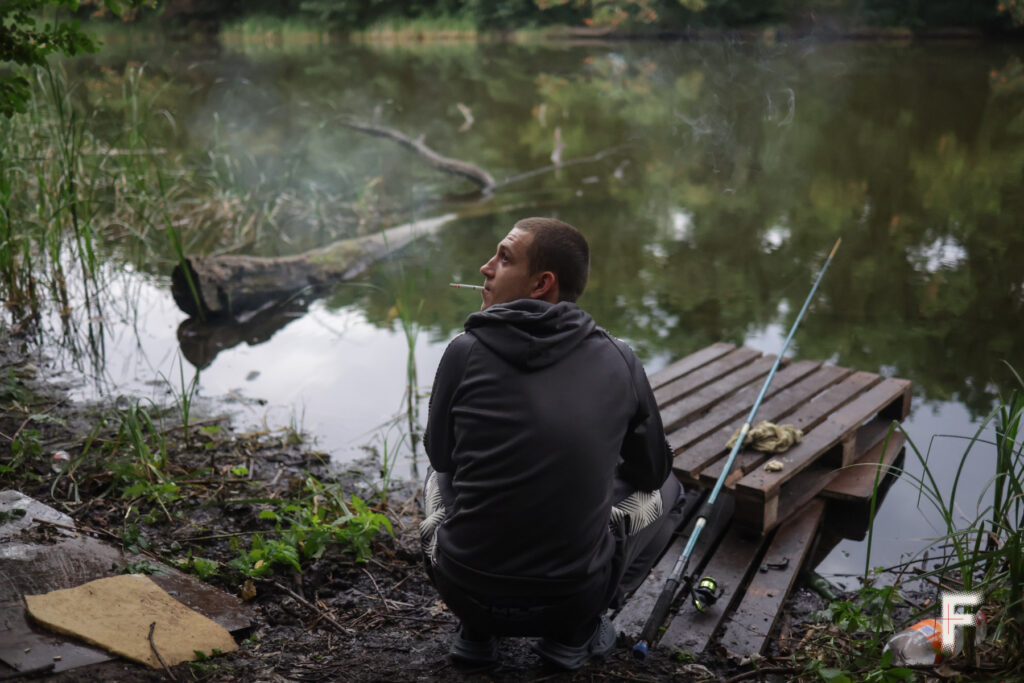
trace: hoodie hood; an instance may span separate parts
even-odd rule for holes
[[[521,299],[512,302],[494,305],[467,318],[464,329],[508,363],[524,369],[539,369],[555,363],[578,346],[580,342],[597,328],[591,316],[573,303],[561,302],[553,305],[539,300]]]

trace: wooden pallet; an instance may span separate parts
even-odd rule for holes
[[[725,592],[723,598],[706,612],[699,612],[688,600],[681,603],[660,638],[658,647],[699,653],[715,642],[737,657],[762,652],[782,606],[806,558],[828,552],[815,540],[826,511],[841,518],[865,517],[859,508],[873,495],[880,464],[884,473],[903,448],[903,436],[889,429],[892,420],[903,420],[910,408],[910,382],[801,360],[782,364],[755,419],[795,424],[806,432],[802,442],[776,458],[784,463],[782,472],[768,473],[761,467],[769,456],[741,449],[723,491],[691,557],[688,576],[714,576]],[[720,475],[727,452],[725,443],[745,419],[776,358],[720,342],[686,357],[650,377],[672,447],[676,451],[675,472],[686,483],[708,490]],[[613,618],[618,631],[635,638],[644,623],[689,536],[698,504],[692,500],[687,512],[690,519],[643,584]]]
[[[761,533],[768,532],[823,490],[843,467],[852,463],[885,437],[893,420],[902,421],[910,411],[911,382],[809,361],[783,363],[769,388],[755,418],[755,423],[763,420],[794,425],[804,431],[804,439],[782,455],[774,456],[742,448],[726,480],[726,487],[736,493],[736,519]],[[729,452],[725,445],[747,417],[776,358],[752,350],[717,343],[674,364],[650,377],[675,457],[674,469],[683,482],[711,488],[719,477]],[[771,458],[782,463],[782,470],[770,472],[761,467]]]

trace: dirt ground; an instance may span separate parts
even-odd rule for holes
[[[77,477],[56,477],[51,459],[56,449],[68,452],[71,463],[98,451],[96,443],[106,444],[112,453],[123,439],[108,423],[112,406],[74,404],[67,400],[65,388],[46,380],[45,358],[14,355],[9,348],[0,365],[0,437],[7,445],[33,429],[42,452],[14,473],[0,474],[0,488],[15,488],[72,516],[80,531],[125,540],[128,519],[136,522],[132,543],[141,549],[140,560],[180,561],[186,552],[218,562],[220,571],[206,580],[229,593],[247,596],[254,626],[236,635],[239,651],[162,671],[118,660],[55,675],[41,672],[34,677],[54,681],[144,681],[148,680],[251,681],[387,681],[432,680],[501,681],[586,680],[662,681],[667,680],[789,680],[793,674],[783,657],[742,667],[712,653],[690,658],[655,648],[643,663],[633,659],[624,636],[608,660],[593,663],[572,674],[547,668],[524,639],[507,639],[501,643],[502,666],[487,672],[464,671],[451,663],[446,653],[457,623],[428,582],[421,563],[417,526],[421,515],[416,481],[391,489],[383,502],[373,454],[344,472],[330,471],[323,457],[285,431],[254,434],[235,434],[224,421],[204,421],[192,426],[192,441],[186,442],[180,425],[163,421],[171,470],[183,483],[179,499],[168,502],[164,512],[146,501],[114,495],[106,463],[77,469]],[[335,545],[299,573],[285,569],[251,581],[226,563],[238,556],[238,540],[272,526],[259,515],[268,501],[296,495],[309,475],[338,485],[347,495],[359,495],[390,519],[395,533],[376,536],[371,559],[361,562]],[[791,597],[779,626],[785,640],[798,641],[808,614],[826,604],[822,598],[801,587]],[[213,436],[199,429],[214,424],[222,428]],[[0,681],[16,673],[0,664]],[[252,474],[236,475],[241,464]],[[211,464],[202,476],[192,474]]]

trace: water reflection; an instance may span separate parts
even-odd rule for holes
[[[205,331],[181,326],[182,351],[203,373],[202,388],[208,394],[241,388],[299,415],[327,449],[347,456],[402,408],[409,343],[393,313],[398,295],[410,297],[420,384],[427,384],[444,346],[478,303],[470,294],[446,288],[449,280],[478,281],[477,269],[515,220],[526,215],[553,215],[583,228],[595,254],[590,287],[581,302],[607,330],[630,341],[651,369],[717,341],[770,345],[776,329],[788,329],[828,249],[840,235],[844,245],[794,343],[795,355],[912,379],[917,414],[939,405],[949,416],[942,429],[965,434],[1013,382],[1004,360],[1024,370],[1024,274],[1019,255],[1024,249],[1024,84],[1017,84],[1021,46],[828,44],[752,45],[716,44],[448,45],[407,50],[354,46],[316,46],[300,53],[199,52],[177,45],[162,53],[109,50],[68,67],[87,83],[76,96],[96,112],[97,134],[116,129],[128,112],[105,105],[129,62],[146,61],[139,90],[175,123],[154,116],[149,138],[203,180],[190,185],[190,213],[175,218],[191,253],[294,254],[401,219],[399,211],[468,189],[386,141],[369,139],[335,124],[349,114],[393,126],[448,156],[475,162],[501,181],[550,165],[554,159],[598,158],[523,179],[494,193],[488,215],[463,218],[362,277],[360,287],[345,286],[305,309],[277,312],[251,329]],[[128,239],[107,257],[165,279],[175,259],[166,243],[135,250]],[[170,309],[168,340],[182,318]],[[162,339],[152,365],[169,357]],[[913,430],[936,425],[912,419]]]

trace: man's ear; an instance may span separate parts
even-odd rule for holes
[[[557,278],[552,271],[542,271],[534,276],[533,288],[530,294],[530,298],[535,299],[539,299],[554,303],[558,301],[559,290]]]

